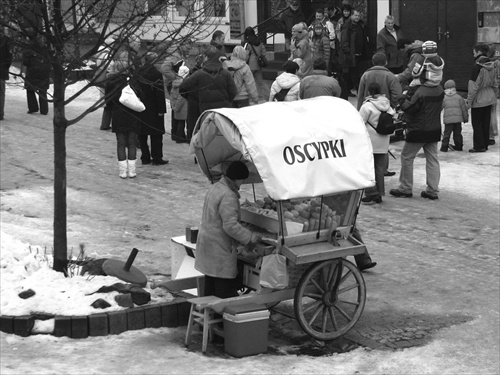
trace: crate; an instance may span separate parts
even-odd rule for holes
[[[245,286],[254,290],[258,290],[261,288],[260,285],[260,269],[255,267],[250,264],[244,264],[243,271],[243,283]]]

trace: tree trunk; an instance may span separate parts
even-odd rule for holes
[[[65,117],[64,96],[64,83],[62,66],[54,66],[54,116],[53,120],[54,132],[54,228],[54,260],[53,269],[57,271],[66,273],[68,261],[67,252],[67,200],[66,185],[67,181],[66,158],[66,144],[65,140],[67,125],[67,121]]]

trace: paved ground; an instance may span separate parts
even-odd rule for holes
[[[376,268],[364,274],[367,287],[367,298],[365,310],[358,324],[343,339],[322,348],[296,329],[294,321],[281,314],[273,315],[273,336],[270,345],[278,351],[280,340],[299,344],[297,351],[317,355],[361,345],[378,351],[422,345],[439,337],[460,344],[461,352],[455,354],[461,361],[473,360],[494,368],[499,363],[499,198],[475,195],[450,184],[449,190],[443,188],[439,200],[433,202],[417,197],[421,189],[416,190],[413,199],[398,199],[386,196],[382,205],[361,207],[358,223],[373,259],[379,263]],[[71,127],[67,131],[68,201],[68,230],[69,246],[77,250],[79,243],[85,243],[88,254],[126,259],[133,246],[141,250],[134,264],[149,276],[169,273],[171,236],[183,234],[185,225],[199,222],[203,198],[209,183],[195,164],[186,144],[176,144],[165,135],[164,152],[170,163],[165,166],[138,165],[138,178],[123,180],[118,177],[115,134],[99,130],[100,110]],[[26,242],[52,247],[52,220],[53,149],[51,116],[26,115],[24,98],[7,96],[6,120],[1,122],[1,210],[2,228]],[[464,166],[464,184],[473,184],[472,178],[491,178],[492,189],[498,188],[498,165],[485,165],[483,175],[474,177],[467,174],[467,166],[478,163],[462,154],[460,159]],[[447,165],[453,164],[456,155],[440,155],[445,181]],[[399,155],[402,144],[393,144],[397,160],[391,160],[391,169],[399,172]],[[397,186],[397,177],[387,178],[386,191]],[[422,188],[425,180],[422,173],[416,172],[416,185]],[[35,237],[26,226],[26,217],[30,226],[37,229]],[[491,147],[491,152],[498,152],[498,145]]]

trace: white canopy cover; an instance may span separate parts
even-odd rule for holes
[[[317,196],[359,189],[374,186],[374,166],[371,142],[363,121],[356,109],[346,100],[324,96],[292,102],[271,102],[239,109],[225,108],[205,111],[198,121],[191,144],[191,151],[196,154],[201,169],[211,179],[218,179],[229,163],[235,160],[244,160],[252,173],[246,182],[263,182],[266,190],[270,197],[277,200]]]

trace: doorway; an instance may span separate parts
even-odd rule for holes
[[[477,39],[477,5],[475,0],[399,0],[400,22],[404,35],[410,38],[424,41],[433,39],[438,45],[438,52],[445,62],[444,75],[442,84],[449,79],[454,79],[458,91],[467,91],[467,84],[474,61],[472,54],[472,49]]]

